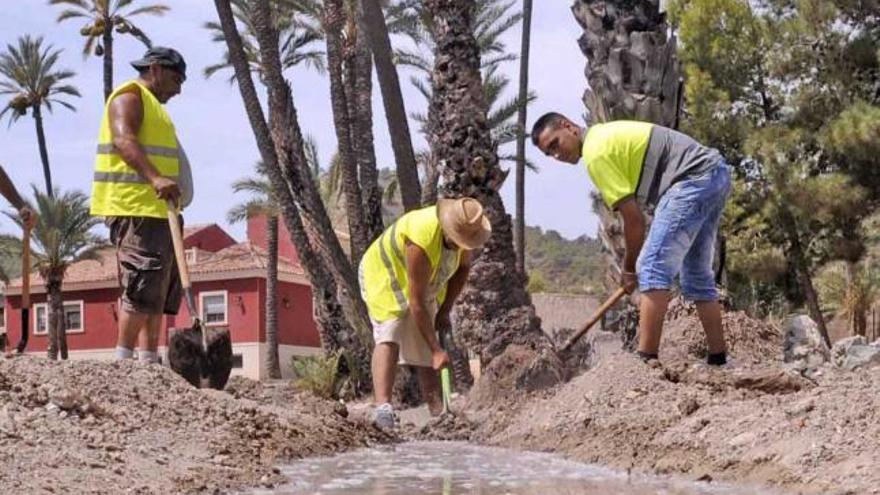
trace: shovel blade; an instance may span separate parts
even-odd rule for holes
[[[169,335],[168,354],[169,364],[173,371],[180,375],[196,388],[208,387],[221,390],[225,387],[231,372],[233,361],[231,338],[227,329],[205,329],[199,324],[192,327],[173,331]],[[207,331],[207,350],[202,347],[202,331]]]

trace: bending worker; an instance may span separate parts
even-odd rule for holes
[[[449,364],[449,358],[441,346],[437,333],[450,330],[450,312],[467,279],[472,250],[480,248],[491,236],[491,225],[478,201],[472,198],[440,199],[436,205],[406,213],[385,231],[365,252],[359,268],[362,294],[372,321],[375,346],[372,358],[372,373],[375,398],[374,423],[381,428],[394,427],[395,416],[391,402],[391,395],[398,364],[416,366],[422,395],[434,415],[441,410],[437,371]]]
[[[727,358],[720,307],[712,265],[714,246],[722,212],[731,187],[730,169],[718,151],[700,144],[690,137],[671,129],[645,122],[615,121],[583,128],[558,113],[547,113],[535,122],[531,139],[545,154],[565,163],[575,164],[582,158],[593,182],[608,207],[619,212],[624,223],[625,253],[620,284],[630,294],[637,286],[640,291],[639,354],[644,361],[658,358],[662,327],[675,277],[679,278],[684,299],[694,301],[707,339],[709,365],[724,365]],[[646,235],[644,210],[654,214],[650,230]]]

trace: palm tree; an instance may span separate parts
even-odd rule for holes
[[[516,2],[504,0],[477,0],[475,4],[474,27],[481,63],[482,87],[489,110],[489,124],[492,136],[499,147],[515,141],[518,134],[518,123],[514,120],[521,105],[527,105],[536,99],[536,95],[530,92],[505,101],[501,99],[511,82],[510,78],[499,70],[503,63],[516,60],[516,54],[508,53],[501,37],[523,19],[522,13],[511,11]],[[431,101],[432,95],[431,81],[436,43],[430,36],[422,36],[415,39],[420,50],[398,50],[396,56],[400,64],[414,69],[417,74],[410,76],[410,82],[427,101]],[[428,178],[433,178],[423,186],[432,193],[424,195],[425,201],[432,202],[436,200],[436,181],[440,176],[434,169],[435,161],[428,159],[421,162]],[[421,21],[423,30],[431,30],[434,20],[419,2],[410,7]],[[430,133],[428,118],[424,113],[413,112],[411,116],[421,127],[423,132]],[[505,162],[516,162],[516,154],[503,154],[499,157]],[[533,171],[537,170],[533,164],[526,160],[525,167]],[[429,158],[429,154],[419,153],[422,158]]]
[[[525,176],[526,162],[525,147],[526,133],[525,129],[527,116],[528,82],[532,0],[523,0],[523,11],[520,61],[517,126],[516,173],[516,197],[515,240],[514,244],[516,249],[517,265],[518,270],[525,274],[525,221],[524,217],[525,209]]]
[[[64,320],[62,286],[66,270],[71,264],[85,260],[99,260],[98,251],[109,246],[103,238],[90,231],[102,221],[97,217],[93,217],[89,212],[88,198],[84,193],[75,190],[63,192],[56,189],[53,195],[43,194],[34,186],[33,191],[36,202],[36,208],[39,218],[32,232],[32,255],[35,267],[45,283],[48,297],[48,334],[49,342],[47,354],[50,359],[67,359],[66,324]],[[0,239],[0,243],[10,247],[10,251],[21,252],[21,239],[4,234]],[[5,212],[6,216],[20,226],[23,226],[17,212]]]
[[[369,321],[365,306],[359,297],[357,278],[334,232],[313,176],[314,172],[306,158],[302,135],[289,87],[283,77],[278,47],[278,36],[272,24],[268,0],[257,0],[254,10],[256,31],[268,94],[269,121],[265,116],[253,80],[229,0],[214,0],[235,73],[237,83],[262,159],[266,163],[269,179],[300,259],[309,276],[315,299],[316,320],[325,350],[332,351],[344,348],[350,352],[352,366],[367,377],[369,368]]]
[[[18,38],[18,46],[7,45],[6,51],[0,54],[0,95],[14,95],[7,105],[0,113],[0,117],[9,112],[10,125],[31,110],[34,119],[47,194],[52,197],[53,192],[47,147],[43,123],[43,106],[51,113],[55,103],[75,112],[75,107],[62,99],[62,95],[79,97],[80,93],[75,86],[63,82],[74,76],[75,72],[64,70],[54,70],[62,50],[56,50],[50,45],[43,47],[43,37],[33,38],[26,35]]]
[[[82,51],[85,58],[92,53],[96,56],[103,56],[104,97],[106,101],[113,89],[113,29],[119,34],[128,34],[138,39],[147,47],[151,47],[151,41],[147,35],[132,22],[131,18],[145,14],[161,16],[171,9],[167,5],[155,4],[135,8],[126,12],[122,10],[130,6],[135,0],[49,0],[49,5],[61,5],[66,7],[59,15],[56,21],[60,23],[69,19],[84,18],[88,23],[80,29],[80,34],[87,38]]]
[[[322,74],[326,71],[324,51],[313,48],[313,44],[323,39],[323,33],[318,25],[308,16],[300,14],[302,9],[313,10],[318,8],[315,0],[277,0],[272,3],[273,15],[281,40],[281,57],[283,69],[288,69],[301,64],[311,68]],[[232,0],[231,4],[236,22],[240,25],[244,51],[252,70],[261,77],[262,70],[254,25],[253,10],[256,0]],[[232,69],[229,52],[225,49],[222,62],[208,66],[204,70],[205,78],[210,77],[218,71]],[[205,22],[204,27],[211,32],[212,42],[225,43],[222,27],[217,21]],[[234,73],[230,78],[230,82],[234,82]]]
[[[234,181],[232,187],[234,192],[249,192],[254,196],[246,202],[235,206],[227,213],[227,218],[230,223],[235,223],[245,221],[254,215],[265,215],[267,224],[267,256],[266,323],[267,327],[266,334],[267,347],[266,362],[266,372],[269,377],[277,379],[281,378],[281,372],[278,348],[278,273],[279,208],[272,192],[265,165],[260,162],[256,166],[258,176]]]
[[[475,0],[425,0],[423,5],[432,19],[432,37],[435,45],[432,100],[429,109],[430,144],[433,155],[443,157],[443,194],[448,197],[470,196],[479,199],[492,223],[492,236],[473,264],[471,278],[455,309],[461,317],[457,329],[468,347],[478,352],[484,365],[502,353],[511,342],[526,345],[537,351],[547,351],[549,345],[540,328],[540,324],[526,289],[526,276],[516,270],[510,219],[497,192],[504,177],[489,126],[488,110],[480,74],[480,50],[474,32],[473,14],[476,10]],[[546,369],[557,380],[561,378],[558,364],[548,360]]]
[[[357,0],[361,7],[359,20],[367,36],[375,64],[396,164],[396,170],[400,183],[400,191],[406,211],[419,207],[422,194],[420,188],[416,156],[414,151],[398,75],[395,65],[389,33],[389,28],[379,0]],[[412,33],[419,32],[405,17],[401,16],[404,20],[399,24]],[[399,12],[406,11],[407,4],[404,8],[396,7]]]

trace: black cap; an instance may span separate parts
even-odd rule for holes
[[[185,80],[186,74],[186,64],[181,54],[172,48],[156,46],[149,48],[142,58],[131,62],[131,65],[136,69],[141,70],[147,68],[154,63],[168,67],[181,74]]]

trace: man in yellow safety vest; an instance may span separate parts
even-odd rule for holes
[[[167,216],[167,200],[185,206],[192,198],[192,183],[188,163],[178,141],[174,125],[163,105],[179,93],[186,76],[186,64],[182,56],[171,48],[153,47],[140,59],[131,64],[139,73],[138,78],[118,86],[107,100],[100,128],[93,180],[91,214],[105,217],[112,241],[117,249],[118,272],[122,291],[116,355],[119,359],[131,358],[139,335],[140,339],[138,356],[143,361],[156,363],[160,324],[163,314],[176,314],[181,301],[181,291]]]
[[[440,199],[436,205],[408,212],[387,229],[366,251],[359,267],[360,285],[372,321],[375,346],[372,359],[372,371],[375,400],[374,423],[381,428],[394,427],[395,419],[391,401],[391,393],[398,364],[416,366],[422,394],[434,414],[440,413],[437,371],[449,364],[449,358],[441,346],[438,332],[450,331],[450,311],[467,280],[472,250],[480,248],[491,236],[491,225],[478,201],[472,198]]]

